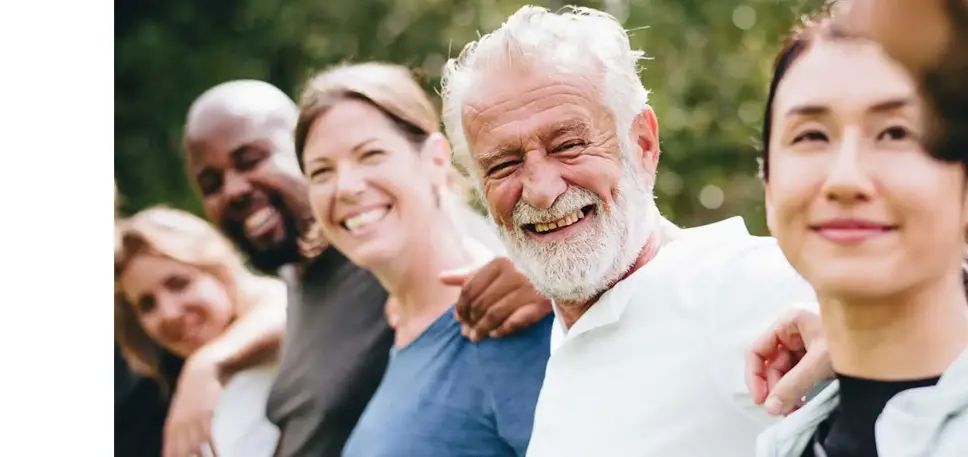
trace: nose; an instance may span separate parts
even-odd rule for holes
[[[867,145],[860,135],[845,135],[829,168],[827,177],[824,183],[823,192],[826,198],[831,201],[847,204],[869,200],[874,191],[874,186],[864,162]]]
[[[566,191],[567,184],[554,164],[547,163],[542,160],[526,160],[524,164],[521,201],[539,209],[550,209],[558,197]]]
[[[365,188],[365,179],[360,170],[350,164],[349,166],[344,166],[337,170],[336,177],[336,197],[342,201],[355,201],[360,194],[362,194]]]
[[[226,172],[224,187],[224,193],[229,203],[235,210],[244,209],[250,202],[253,191],[253,187],[249,181],[238,173],[233,171]]]
[[[156,295],[156,304],[157,314],[161,324],[162,333],[169,334],[180,331],[181,319],[184,314],[183,306],[177,298],[168,293]]]

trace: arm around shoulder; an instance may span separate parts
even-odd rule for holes
[[[717,387],[728,400],[757,420],[767,424],[774,422],[761,406],[754,403],[745,383],[745,363],[747,355],[755,340],[785,314],[796,308],[817,311],[816,297],[812,288],[793,268],[782,254],[774,239],[763,237],[753,237],[747,245],[739,248],[726,257],[710,287],[707,331],[710,347],[709,364]]]
[[[285,330],[287,298],[286,284],[276,278],[258,277],[249,287],[248,294],[251,298],[239,309],[237,318],[220,336],[207,344],[199,350],[202,356],[212,359],[217,364],[222,379],[230,378],[236,372],[275,360],[278,356],[281,340]]]

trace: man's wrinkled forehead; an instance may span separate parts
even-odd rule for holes
[[[481,80],[462,105],[462,117],[466,134],[472,139],[501,127],[511,121],[526,121],[533,117],[543,117],[543,113],[558,118],[556,121],[590,116],[594,110],[603,108],[599,102],[598,89],[590,76],[579,74],[567,74],[556,72],[529,71],[518,73],[510,73]],[[523,128],[535,122],[527,122],[519,125]]]

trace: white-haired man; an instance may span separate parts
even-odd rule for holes
[[[457,156],[474,176],[514,262],[544,294],[555,300],[556,323],[552,337],[552,353],[538,405],[528,455],[532,457],[603,456],[752,456],[757,434],[773,420],[753,403],[744,384],[744,354],[753,339],[796,302],[815,302],[813,291],[791,268],[771,238],[751,237],[740,217],[687,231],[676,228],[659,214],[652,191],[659,156],[658,123],[636,69],[642,53],[631,49],[626,32],[610,14],[577,7],[561,14],[528,5],[513,15],[499,29],[469,45],[445,67],[443,86],[445,124]]]

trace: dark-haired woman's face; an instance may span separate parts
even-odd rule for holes
[[[419,150],[386,115],[368,102],[349,99],[336,104],[313,122],[309,129],[303,154],[306,175],[310,180],[309,193],[310,203],[327,239],[356,264],[372,269],[400,258],[402,252],[416,240],[432,236],[427,230],[438,203],[434,188],[444,186],[449,162],[446,147],[437,151],[431,144]]]
[[[852,41],[818,42],[794,63],[777,88],[770,144],[770,172],[766,190],[768,223],[790,263],[813,285],[819,295],[862,300],[897,293],[957,270],[963,251],[966,216],[965,174],[960,164],[950,164],[931,159],[918,143],[922,107],[910,76],[871,42]]]

